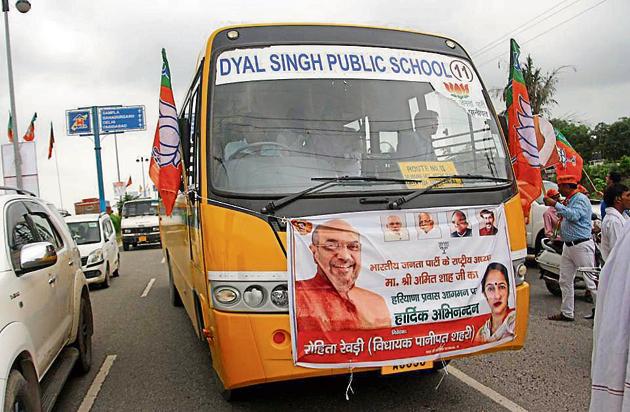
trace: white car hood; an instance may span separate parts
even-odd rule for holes
[[[102,249],[104,244],[100,243],[90,243],[88,244],[77,245],[81,257],[87,257],[93,251],[97,249]]]
[[[142,216],[126,217],[122,219],[121,226],[122,229],[128,228],[143,227],[150,227],[159,226],[159,217],[154,215],[152,216]]]

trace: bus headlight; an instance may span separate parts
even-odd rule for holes
[[[239,299],[239,293],[236,289],[229,287],[222,287],[215,289],[214,294],[215,298],[219,303],[228,305],[235,304]]]
[[[260,306],[264,303],[265,295],[264,291],[262,287],[255,285],[253,285],[246,288],[243,294],[243,299],[246,304],[251,307],[255,308]]]
[[[270,298],[273,304],[281,308],[288,308],[288,289],[287,285],[279,285],[274,288],[270,294]]]

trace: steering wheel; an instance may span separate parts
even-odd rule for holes
[[[261,153],[265,147],[274,147],[277,149],[286,150],[290,151],[292,149],[286,145],[280,143],[274,142],[258,142],[249,144],[238,149],[230,156],[230,159],[237,159],[252,155],[256,153]]]

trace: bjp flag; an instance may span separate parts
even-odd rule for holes
[[[155,163],[159,169],[158,183],[157,187],[164,204],[166,213],[169,217],[171,215],[180,185],[182,172],[182,167],[180,151],[180,136],[177,119],[177,113],[171,83],[171,76],[166,54],[165,50],[162,48],[163,67],[162,65],[161,82],[159,104],[159,116],[158,125],[155,136],[159,136],[159,147],[156,147],[155,141],[152,150],[152,159],[156,159]]]
[[[570,144],[564,135],[556,129],[556,146],[559,160],[555,165],[557,176],[573,176],[577,182],[581,181],[583,169],[583,160],[581,157]]]
[[[525,83],[519,61],[520,49],[515,40],[511,38],[511,50],[509,79],[506,97],[508,133],[508,144],[511,160],[517,181],[524,215],[527,222],[531,203],[542,194],[542,179],[540,170],[541,166],[534,120]]]
[[[34,114],[27,130],[27,131],[23,137],[24,141],[33,141],[35,137],[35,122],[37,118],[37,113],[34,113]]]
[[[153,183],[155,187],[159,187],[159,175],[160,173],[159,160],[160,140],[159,129],[159,121],[155,131],[152,149],[149,170],[149,176]]]
[[[50,130],[49,142],[48,153],[48,157],[46,158],[50,159],[52,158],[55,140],[54,135],[52,122],[51,121]]]
[[[7,135],[9,142],[13,143],[13,138],[14,138],[13,134],[12,121],[12,115],[13,114],[9,113],[9,119],[7,129]]]

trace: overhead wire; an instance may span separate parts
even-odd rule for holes
[[[608,0],[602,0],[592,6],[587,8],[567,19],[558,23],[554,26],[547,30],[542,32],[531,38],[518,44],[522,46],[552,31],[569,22],[600,5],[606,2]],[[498,54],[492,58],[489,59],[475,66],[479,67],[494,61],[505,54],[505,52],[501,52],[503,53]]]
[[[530,26],[529,25],[536,20],[556,8],[570,0],[563,0],[531,19],[509,32],[501,36],[471,53],[472,56],[478,56],[484,54],[498,45],[504,40],[509,37],[513,35],[529,29],[551,17],[561,11],[582,0],[575,0],[570,4],[564,8],[551,15],[540,21]]]

